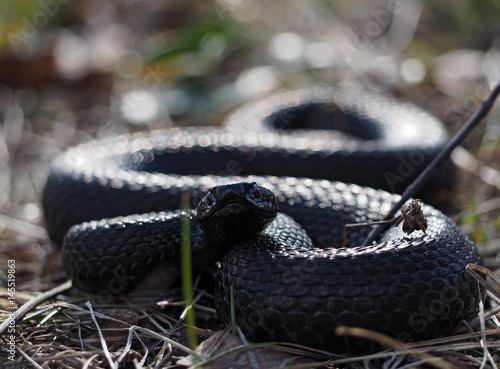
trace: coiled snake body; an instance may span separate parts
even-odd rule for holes
[[[334,329],[340,325],[372,329],[406,341],[415,341],[447,334],[463,320],[468,320],[477,314],[478,287],[465,271],[466,264],[481,262],[476,247],[445,215],[429,206],[424,206],[428,227],[426,234],[418,231],[406,236],[396,228],[390,228],[374,246],[358,247],[371,229],[363,227],[347,232],[346,248],[339,248],[344,224],[380,220],[398,197],[385,191],[344,183],[337,180],[393,190],[405,185],[429,162],[446,140],[446,133],[434,118],[415,107],[357,89],[311,88],[282,93],[258,101],[240,109],[230,116],[224,129],[206,128],[174,129],[94,141],[69,150],[55,160],[44,190],[43,204],[48,232],[61,245],[66,234],[64,254],[67,271],[78,287],[96,293],[124,293],[136,286],[153,268],[163,263],[177,263],[180,240],[180,211],[166,212],[180,207],[182,191],[190,191],[193,208],[210,187],[244,181],[253,181],[274,192],[281,213],[263,232],[240,242],[228,251],[204,250],[200,245],[206,232],[199,229],[196,214],[191,215],[193,253],[197,263],[220,258],[216,303],[220,317],[229,323],[232,290],[237,323],[250,339],[292,342],[333,351],[365,349],[369,343],[337,336]],[[450,185],[449,166],[427,185],[428,190]]]

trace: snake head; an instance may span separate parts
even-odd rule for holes
[[[217,186],[210,189],[207,194],[199,203],[197,209],[197,216],[201,226],[206,234],[226,239],[231,242],[237,242],[251,237],[265,228],[276,217],[278,210],[278,203],[273,193],[268,189],[258,185],[254,182],[240,182],[238,183]]]

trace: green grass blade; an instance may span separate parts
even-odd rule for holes
[[[184,192],[182,196],[182,206],[183,210],[182,225],[182,273],[183,295],[185,303],[185,307],[188,309],[186,315],[187,335],[190,347],[193,351],[197,346],[197,339],[195,329],[195,320],[194,311],[192,307],[193,302],[192,279],[191,247],[190,230],[190,197],[189,192]]]

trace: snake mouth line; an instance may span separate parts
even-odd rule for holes
[[[260,208],[254,205],[244,204],[234,201],[233,202],[229,202],[219,209],[214,210],[214,215],[217,214],[217,215],[226,216],[237,214],[239,213],[252,212],[263,215],[271,215],[276,214],[276,211],[270,210],[271,209]]]

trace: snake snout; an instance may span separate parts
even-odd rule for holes
[[[250,237],[261,231],[276,217],[278,210],[277,200],[271,191],[253,182],[242,182],[217,186],[210,189],[207,194],[199,203],[197,209],[197,216],[201,226],[207,234],[212,234],[217,233],[219,237],[224,235],[233,242],[237,242]]]

